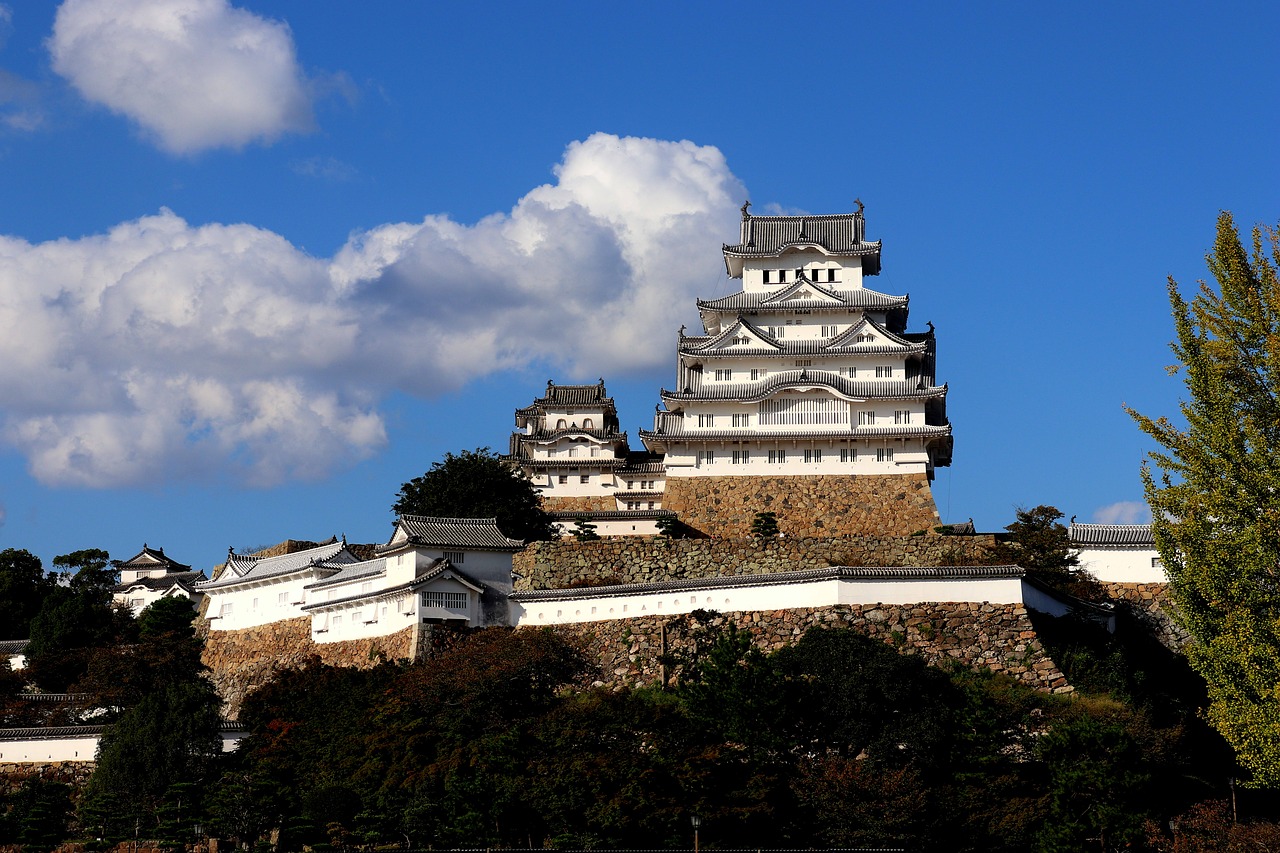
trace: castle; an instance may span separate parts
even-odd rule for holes
[[[795,531],[819,535],[909,534],[941,524],[929,488],[936,467],[952,464],[952,430],[946,415],[947,386],[937,384],[935,331],[907,332],[909,297],[881,293],[865,286],[865,278],[880,273],[881,242],[867,242],[862,204],[854,213],[816,216],[755,216],[743,205],[740,241],[722,246],[727,275],[742,282],[741,291],[716,300],[697,300],[703,335],[678,334],[674,390],[662,389],[652,429],[639,431],[646,452],[632,452],[604,385],[547,386],[546,394],[518,412],[509,457],[533,482],[561,521],[586,516],[606,535],[653,534],[657,518],[670,514],[700,533],[719,536],[747,535],[755,512],[784,510]]]

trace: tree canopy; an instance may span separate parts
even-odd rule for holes
[[[56,579],[45,573],[39,558],[25,550],[9,548],[0,552],[0,640],[29,638],[30,623],[39,611],[45,597],[54,585]]]
[[[551,516],[542,509],[540,495],[528,479],[488,448],[445,454],[444,459],[434,463],[426,473],[403,484],[392,508],[398,515],[412,514],[456,518],[495,518],[499,529],[508,537],[527,541],[551,539],[555,532]]]
[[[1171,277],[1168,286],[1176,337],[1171,346],[1178,363],[1169,370],[1183,379],[1187,397],[1179,404],[1185,427],[1164,416],[1152,417],[1129,410],[1139,426],[1161,446],[1142,468],[1146,497],[1152,511],[1154,540],[1169,577],[1180,617],[1194,639],[1187,651],[1193,666],[1207,679],[1210,701],[1208,716],[1253,775],[1254,784],[1280,787],[1280,617],[1280,400],[1280,240],[1275,229],[1253,228],[1251,252],[1242,242],[1230,212],[1220,214],[1213,249],[1205,258],[1215,283],[1202,282],[1189,302]]]

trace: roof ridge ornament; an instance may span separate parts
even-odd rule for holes
[[[863,216],[864,212],[864,205],[860,198],[855,198],[855,204],[857,205],[857,209],[855,215],[859,216]]]
[[[740,209],[741,210],[742,218],[745,221],[750,218],[751,218],[751,214],[749,213],[749,209],[752,203],[748,199],[744,203]]]

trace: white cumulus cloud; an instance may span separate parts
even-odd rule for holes
[[[1151,521],[1150,507],[1143,501],[1122,501],[1097,508],[1093,513],[1094,523],[1109,524],[1145,524]]]
[[[262,485],[318,477],[381,448],[387,439],[377,404],[394,391],[429,397],[500,369],[538,364],[581,379],[666,364],[671,351],[652,342],[670,340],[692,302],[724,273],[717,245],[737,235],[737,207],[745,193],[717,149],[694,144],[598,134],[568,147],[551,183],[532,189],[511,208],[467,225],[439,215],[358,232],[330,259],[312,257],[271,231],[246,224],[190,224],[169,210],[118,225],[105,234],[36,244],[0,235],[0,400],[0,437],[25,454],[32,474],[45,483],[111,486],[231,473]]]
[[[168,152],[184,154],[215,147],[241,147],[253,141],[270,141],[287,132],[306,130],[313,124],[308,84],[297,62],[291,32],[285,23],[264,18],[220,0],[65,0],[57,11],[53,31],[47,43],[55,71],[69,81],[81,95],[137,122]]]

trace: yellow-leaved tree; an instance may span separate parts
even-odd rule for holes
[[[1256,786],[1280,786],[1280,279],[1280,240],[1275,229],[1254,227],[1251,250],[1246,248],[1229,212],[1219,215],[1215,243],[1206,260],[1215,283],[1202,282],[1189,302],[1171,278],[1168,287],[1176,333],[1172,348],[1179,364],[1169,369],[1184,381],[1187,393],[1180,405],[1184,427],[1165,417],[1152,418],[1129,410],[1140,426],[1160,444],[1143,469],[1146,497],[1152,511],[1154,541],[1169,575],[1178,615],[1194,639],[1187,648],[1188,659],[1207,681],[1210,704],[1207,717],[1231,745]]]

